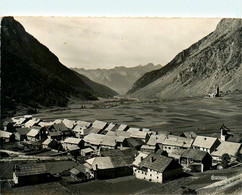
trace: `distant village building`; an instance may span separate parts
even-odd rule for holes
[[[71,136],[72,134],[71,130],[66,127],[64,123],[61,122],[61,123],[54,124],[48,129],[53,132],[55,131],[57,132],[61,132],[63,136],[63,138]]]
[[[50,139],[49,138],[47,139],[42,143],[42,147],[48,149],[58,149],[59,144],[58,143],[56,140]]]
[[[31,129],[27,128],[16,128],[16,132],[14,133],[15,135],[16,140],[21,141],[25,140],[26,138],[27,140],[27,135]]]
[[[95,122],[93,123],[91,128],[90,129],[90,133],[94,133],[98,134],[105,130],[108,126],[108,123],[103,121],[95,120],[97,121],[93,121]]]
[[[241,143],[237,143],[225,141],[221,141],[221,143],[211,154],[214,160],[215,161],[219,162],[223,159],[221,159],[222,155],[227,153],[231,158],[231,161],[233,161],[237,160],[238,156],[242,153],[242,149],[241,148],[242,144]]]
[[[212,158],[210,154],[208,152],[199,150],[191,149],[186,149],[181,155],[180,163],[185,167],[191,168],[192,171],[197,171],[202,172],[206,170],[209,170],[212,165]]]
[[[82,139],[71,137],[66,138],[63,142],[63,148],[66,150],[70,150],[76,148],[78,150],[79,148],[79,150],[83,148],[84,148],[84,140]]]
[[[116,131],[127,131],[129,128],[129,126],[125,124],[121,124]]]
[[[34,141],[32,142],[36,141],[40,141],[40,134],[39,130],[35,129],[31,129],[27,134],[27,139],[30,141]]]
[[[0,130],[0,143],[9,142],[11,142],[15,141],[15,135],[13,133],[5,131]]]
[[[69,129],[73,129],[74,127],[76,122],[68,119],[65,119],[61,122]]]
[[[220,142],[217,138],[205,136],[199,136],[201,135],[197,136],[193,143],[193,148],[197,150],[207,151],[210,154],[217,148],[220,143]]]
[[[94,150],[92,148],[88,147],[89,148],[85,148],[80,151],[81,156],[91,156],[93,154]]]
[[[35,125],[39,125],[37,124],[43,120],[35,118],[34,118],[32,119],[27,121],[24,125],[26,128],[30,128],[34,126]]]
[[[85,136],[83,140],[84,140],[86,146],[90,145],[91,147],[95,149],[99,149],[103,140],[105,136],[106,135],[99,134],[92,133],[88,134],[87,136]]]
[[[170,135],[165,138],[165,139],[162,143],[162,149],[168,152],[169,153],[170,153],[174,150],[181,149],[186,149],[191,147],[193,142],[193,139],[191,139],[183,137],[171,135]]]
[[[3,124],[4,131],[13,132],[15,131],[15,126],[14,128],[13,122],[5,121]]]
[[[197,136],[197,134],[192,131],[189,131],[185,132],[180,135],[181,137],[185,137],[191,139],[195,139]]]
[[[138,150],[140,150],[141,146],[145,144],[143,140],[141,139],[129,138],[125,138],[123,144],[124,147],[130,147],[134,148]]]
[[[71,177],[78,180],[87,181],[93,179],[94,179],[94,171],[93,171],[91,166],[87,163],[83,164],[81,164],[75,167],[70,170]]]
[[[151,145],[142,145],[140,149],[141,152],[146,153],[155,153],[159,148],[158,144],[157,144],[153,146]]]
[[[51,175],[47,170],[45,165],[43,164],[33,164],[31,165],[25,165],[17,166],[19,165],[14,166],[13,171],[13,180],[14,184],[21,185],[28,185],[42,183],[47,182],[51,180]]]
[[[183,172],[182,166],[177,162],[171,158],[156,154],[152,153],[146,157],[139,163],[137,168],[134,168],[134,174],[138,179],[142,179],[153,182],[163,183],[165,180],[179,177]]]

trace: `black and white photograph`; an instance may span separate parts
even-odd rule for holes
[[[116,194],[128,195],[133,194],[242,194],[242,59],[242,19],[227,17],[104,17],[98,16],[18,16],[10,15],[1,17],[1,111],[0,138],[0,194],[81,194],[85,195]]]

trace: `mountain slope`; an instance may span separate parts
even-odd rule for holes
[[[233,91],[237,89],[242,89],[242,76],[241,53],[242,29],[241,19],[222,19],[217,26],[215,31],[210,34],[177,55],[170,63],[158,70],[155,70],[147,73],[136,81],[128,93],[132,96],[143,98],[153,98],[170,99],[188,97],[203,96],[209,92],[215,91],[216,87],[219,86],[221,91]]]
[[[131,68],[125,67],[116,67],[112,69],[97,69],[87,70],[82,68],[80,69],[76,68],[72,68],[72,71],[73,70],[83,75],[84,75],[93,80],[109,87],[113,89],[119,93],[120,94],[124,94],[131,88],[135,81],[145,73],[149,71],[161,68],[161,65],[155,65],[151,63],[148,64],[143,66],[129,67]]]
[[[108,88],[91,81],[86,82],[86,77],[80,75],[76,75],[76,73],[69,69],[59,62],[59,60],[47,47],[43,45],[36,39],[25,31],[23,27],[19,22],[15,21],[13,17],[3,17],[1,21],[1,68],[2,90],[2,109],[8,110],[14,109],[15,105],[38,106],[36,105],[53,106],[65,106],[68,101],[68,97],[75,96],[84,100],[95,100],[97,95],[104,97],[117,95],[116,92]],[[103,93],[100,93],[100,90],[95,91],[95,88],[105,89]]]

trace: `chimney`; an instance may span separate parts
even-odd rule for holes
[[[154,158],[152,157],[150,157],[150,161],[151,163],[154,162]]]

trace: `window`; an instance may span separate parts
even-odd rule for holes
[[[171,147],[167,147],[170,149],[171,149]]]
[[[158,179],[159,179],[158,175],[157,178]]]
[[[152,174],[149,175],[152,176]]]

